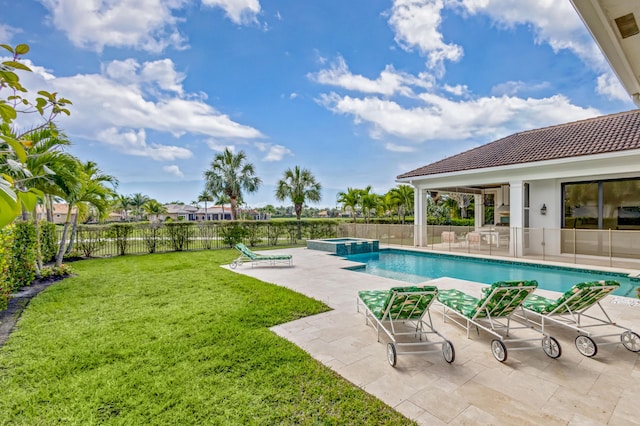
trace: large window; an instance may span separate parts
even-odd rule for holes
[[[563,185],[563,228],[590,229],[640,229],[640,179],[598,181],[592,182],[568,183]]]

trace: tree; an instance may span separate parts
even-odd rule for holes
[[[154,216],[155,221],[159,220],[159,216],[163,214],[167,213],[167,208],[155,199],[149,199],[143,206],[144,211],[146,212],[148,216]]]
[[[301,226],[300,221],[302,213],[303,207],[306,201],[317,202],[321,200],[321,185],[308,169],[302,169],[298,166],[295,166],[294,169],[288,168],[284,174],[284,178],[278,181],[275,196],[277,200],[282,201],[288,198],[293,203],[297,220],[298,221],[297,238],[301,239]]]
[[[130,203],[132,208],[132,212],[133,212],[137,221],[142,220],[142,215],[144,211],[143,207],[150,199],[149,197],[140,193],[137,193],[130,196]]]
[[[120,211],[123,220],[129,221],[129,211],[132,207],[131,202],[131,197],[126,195],[118,195],[114,201],[114,208]]]
[[[342,204],[342,210],[347,211],[351,213],[355,224],[356,220],[356,212],[358,207],[360,203],[361,190],[352,188],[347,188],[347,192],[339,192],[337,195],[337,202]]]
[[[380,197],[376,194],[371,192],[371,185],[360,191],[360,205],[365,218],[365,223],[367,223],[372,211],[375,212],[380,204]]]
[[[396,206],[398,213],[398,217],[402,216],[402,223],[405,223],[406,215],[408,212],[412,212],[414,207],[414,188],[409,185],[399,185],[399,186],[390,190],[389,192],[391,195],[392,203]]]
[[[237,206],[239,201],[242,197],[244,191],[248,193],[256,192],[262,182],[260,178],[256,176],[254,164],[247,162],[246,154],[242,151],[234,155],[227,147],[224,152],[217,154],[211,164],[210,169],[204,172],[204,177],[206,181],[205,186],[206,190],[212,194],[225,195],[229,197],[231,208],[232,221],[237,218]]]
[[[214,200],[212,196],[207,190],[203,190],[199,195],[198,197],[198,201],[200,202],[204,202],[205,216],[205,220],[207,220],[207,203],[209,202],[213,202]]]
[[[13,171],[19,171],[25,176],[30,177],[30,172],[26,166],[27,154],[25,149],[30,146],[28,135],[52,125],[55,118],[61,114],[70,115],[67,105],[72,104],[68,99],[58,98],[57,93],[50,93],[43,90],[39,91],[34,103],[25,94],[29,91],[20,84],[20,79],[16,71],[31,72],[31,69],[18,60],[29,51],[29,46],[25,44],[20,44],[14,47],[1,43],[0,46],[11,53],[13,59],[0,63],[0,168],[10,167]],[[17,181],[9,175],[3,173],[0,177],[0,229],[11,222],[20,214],[23,204],[28,212],[35,208],[40,193],[32,188],[27,189],[21,180]],[[32,114],[37,113],[42,120],[22,133],[11,129],[12,124],[19,114]]]
[[[61,266],[65,251],[66,237],[71,220],[71,216],[74,206],[84,203],[93,206],[100,216],[106,214],[112,198],[115,197],[115,192],[106,186],[107,182],[113,187],[117,186],[117,180],[114,176],[103,174],[95,162],[89,161],[85,163],[78,162],[75,171],[79,179],[71,186],[66,186],[63,190],[67,192],[62,197],[67,201],[68,207],[67,215],[63,229],[58,253],[56,259],[56,266]],[[70,247],[74,237],[70,237]],[[78,213],[74,222],[77,223]]]

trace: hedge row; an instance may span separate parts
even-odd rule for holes
[[[35,279],[38,270],[37,264],[47,263],[53,260],[56,250],[56,225],[43,221],[37,226],[32,222],[17,222],[0,230],[0,310],[6,309],[10,294],[30,284]]]

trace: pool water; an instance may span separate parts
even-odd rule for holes
[[[576,283],[597,280],[614,280],[619,282],[621,286],[614,294],[635,298],[636,288],[640,286],[640,280],[630,278],[625,274],[618,274],[593,270],[576,269],[542,265],[534,265],[518,262],[478,259],[465,257],[427,253],[419,253],[394,249],[385,249],[378,252],[349,255],[344,257],[349,260],[365,264],[365,268],[353,269],[357,271],[413,283],[417,283],[432,279],[443,277],[455,278],[488,284],[498,281],[517,280],[537,280],[540,289],[564,292]]]

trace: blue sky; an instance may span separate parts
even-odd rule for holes
[[[297,165],[311,170],[324,187],[319,208],[336,206],[336,192],[369,185],[379,194],[395,186],[396,175],[513,133],[634,108],[568,0],[271,0],[0,0],[0,43],[28,43],[32,49],[25,59],[35,72],[22,78],[28,88],[56,91],[73,101],[72,115],[57,122],[73,142],[72,153],[83,160],[95,160],[102,170],[120,179],[119,194],[143,193],[162,202],[180,200],[189,203],[205,188],[202,176],[217,152],[227,147],[245,152],[264,183],[258,192],[244,197],[251,207],[286,204],[274,200],[275,185],[286,169]]]

